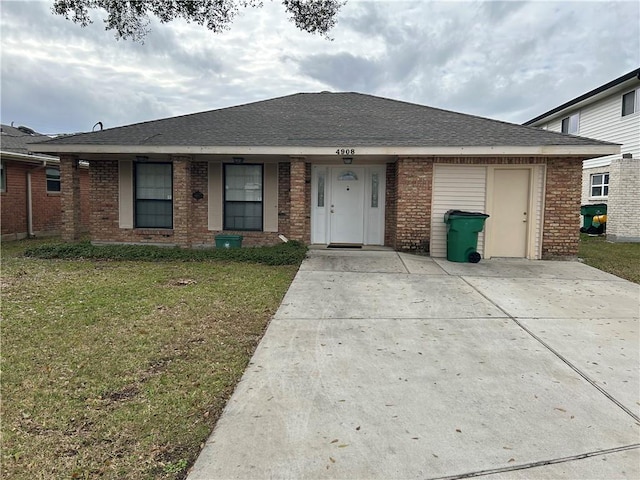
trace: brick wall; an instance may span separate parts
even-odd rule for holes
[[[298,158],[292,158],[290,166],[290,239],[310,243],[310,174],[311,170],[310,165],[305,163],[304,159]]]
[[[429,238],[430,233],[433,167],[433,160],[423,158],[399,158],[397,162],[396,185],[396,221],[394,249],[403,250],[408,250],[422,244],[424,240]]]
[[[278,228],[281,233],[287,237],[290,237],[290,192],[291,164],[284,162],[278,163]]]
[[[542,259],[552,258],[575,257],[578,251],[579,233],[580,222],[577,214],[580,210],[581,198],[582,163],[579,159],[561,158],[549,158],[547,162],[545,204],[545,209],[542,242]]]
[[[386,182],[385,205],[385,234],[384,245],[396,249],[396,243],[397,229],[396,231],[397,217],[396,205],[397,197],[397,184],[396,180],[397,176],[397,163],[388,163],[386,166]]]
[[[626,242],[640,242],[640,159],[636,158],[625,159],[619,158],[613,160],[610,169],[610,184],[607,217],[607,240]]]
[[[36,237],[43,236],[59,235],[61,231],[61,192],[46,193],[46,170],[40,165],[3,159],[6,171],[7,186],[6,191],[0,194],[1,212],[1,234],[3,240],[26,238],[28,234],[27,201],[27,173],[31,172],[32,210],[32,222],[33,232]],[[82,200],[80,207],[80,233],[88,231],[90,206],[88,201],[89,175],[88,169],[82,167],[78,172],[80,180],[80,189]]]

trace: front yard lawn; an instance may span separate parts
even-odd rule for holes
[[[299,266],[295,265],[274,266],[226,261],[177,261],[49,260],[22,257],[23,250],[34,242],[27,241],[2,244],[2,384],[2,478],[23,479],[68,478],[183,478],[210,432]]]
[[[581,234],[578,255],[586,264],[636,283],[640,283],[640,243],[617,243],[607,242],[605,237],[597,236],[592,237],[585,234]]]

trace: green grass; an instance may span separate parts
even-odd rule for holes
[[[2,477],[16,479],[83,478],[183,478],[210,432],[296,272],[297,265],[274,266],[230,261],[117,261],[40,259],[21,255],[39,242],[26,241],[2,243]]]
[[[599,269],[636,283],[640,283],[640,243],[617,243],[607,242],[605,237],[593,237],[581,233],[580,238],[579,252],[578,256],[587,264]]]

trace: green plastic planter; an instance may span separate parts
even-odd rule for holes
[[[216,235],[215,238],[216,248],[227,248],[225,249],[234,248],[241,248],[242,244],[243,236],[239,235]]]
[[[477,252],[477,247],[478,233],[483,230],[485,222],[489,215],[483,213],[462,211],[458,210],[448,210],[444,216],[444,221],[447,225],[447,260],[454,262],[463,262],[478,263],[482,256]]]

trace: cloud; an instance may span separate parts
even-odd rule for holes
[[[357,91],[514,122],[524,121],[640,66],[640,5],[636,2],[500,2],[416,1],[402,2],[350,0],[341,12],[331,41],[296,30],[278,1],[265,2],[263,9],[244,9],[228,30],[217,35],[200,26],[178,20],[164,25],[152,19],[145,44],[114,40],[113,33],[105,31],[101,19],[84,29],[50,12],[51,2],[4,2],[0,11],[2,59],[1,121],[25,124],[45,133],[87,130],[98,120],[113,126],[241,104],[303,91]]]

